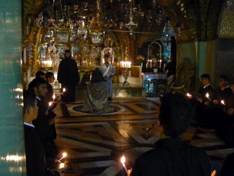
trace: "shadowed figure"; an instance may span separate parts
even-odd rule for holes
[[[112,112],[115,110],[109,106],[108,99],[107,83],[101,72],[99,68],[98,68],[93,72],[92,77],[90,83],[87,84],[87,90],[83,108],[80,110],[84,112],[99,113]]]

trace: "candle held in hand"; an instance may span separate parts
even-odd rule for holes
[[[192,95],[189,93],[188,93],[185,95],[189,98],[192,98]]]
[[[49,109],[52,104],[52,102],[50,102],[48,103],[48,107],[47,112]]]
[[[56,97],[54,93],[52,97],[53,101],[54,101]]]
[[[221,100],[221,104],[225,107],[227,107],[224,100]]]
[[[58,160],[60,161],[67,156],[67,153],[64,152],[62,155],[62,157]]]
[[[211,101],[209,97],[209,93],[205,93],[207,94],[205,95],[209,101]]]
[[[128,173],[127,169],[125,165],[126,158],[125,160],[124,154],[121,158],[121,162],[126,172],[127,173]]]
[[[66,92],[66,88],[63,88],[63,93]]]

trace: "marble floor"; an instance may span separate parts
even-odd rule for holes
[[[154,147],[154,143],[158,140],[158,133],[156,129],[159,110],[159,102],[158,98],[116,98],[109,103],[113,106],[118,107],[119,111],[114,113],[100,114],[80,113],[82,112],[75,111],[76,107],[82,105],[83,101],[82,99],[72,103],[60,103],[56,111],[57,115],[56,120],[56,127],[58,135],[56,141],[55,141],[60,151],[59,158],[64,151],[68,155],[61,161],[72,168],[62,169],[60,171],[62,176],[122,176],[126,175],[120,160],[123,154],[126,158],[126,166],[130,168],[137,157],[142,153]],[[210,130],[199,128],[192,124],[190,127],[182,137],[183,140],[193,145],[203,148],[207,153],[212,161],[216,161],[222,163],[225,157],[230,153],[234,153],[234,148],[230,148],[216,136],[214,130]]]

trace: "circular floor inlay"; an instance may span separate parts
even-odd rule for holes
[[[114,105],[113,104],[109,105],[108,111],[103,113],[96,113],[99,114],[110,114],[117,113],[123,111],[121,112],[125,111],[124,108],[118,105]],[[70,111],[83,113],[92,114],[96,114],[93,112],[82,111],[83,105],[75,105],[77,106],[70,107],[69,110]]]

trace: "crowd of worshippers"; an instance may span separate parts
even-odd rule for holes
[[[58,81],[62,84],[62,91],[61,97],[54,94],[52,85],[55,80],[54,74],[51,72],[44,73],[43,71],[38,71],[35,78],[28,84],[28,89],[24,91],[24,112],[25,120],[24,118],[26,153],[27,174],[30,176],[59,175],[59,173],[51,171],[47,169],[49,165],[59,161],[56,158],[59,152],[54,142],[57,135],[54,120],[56,116],[54,112],[59,98],[63,102],[70,102],[76,100],[76,85],[79,81],[79,73],[75,61],[70,58],[70,51],[65,51],[65,58],[60,63],[58,73]],[[110,63],[110,57],[107,53],[105,56],[105,64],[102,65],[93,72],[93,77],[89,84],[87,84],[87,88],[89,91],[84,104],[85,111],[99,113],[110,111],[108,100],[111,100],[112,84],[112,76],[115,71],[113,67]],[[96,103],[92,104],[86,102],[93,102],[90,96],[94,98]],[[65,88],[65,93],[63,90]]]
[[[159,118],[160,125],[158,130],[161,132],[160,139],[156,144],[156,148],[140,156],[135,162],[131,174],[132,176],[149,175],[192,175],[197,176],[206,175],[210,175],[211,171],[220,169],[210,166],[213,166],[205,152],[198,148],[182,142],[179,136],[183,134],[191,124],[193,114],[195,114],[198,125],[207,128],[215,128],[218,134],[225,139],[228,144],[232,144],[233,135],[230,135],[233,125],[233,93],[231,87],[234,85],[229,86],[227,76],[223,75],[219,77],[219,87],[217,91],[210,86],[211,79],[208,74],[203,74],[201,77],[202,88],[195,94],[187,95],[187,98],[180,94],[166,94],[161,97],[161,102]],[[60,175],[58,172],[49,170],[48,166],[52,163],[60,162],[56,158],[59,152],[54,142],[56,138],[56,130],[53,118],[57,116],[54,112],[57,103],[55,99],[60,97],[52,98],[53,90],[51,85],[55,79],[52,72],[44,73],[39,71],[36,75],[36,78],[31,81],[27,89],[24,93],[24,120],[26,156],[27,175],[38,176],[53,176]],[[234,159],[233,154],[228,156],[221,171],[220,175],[224,176],[233,172],[233,163]],[[52,101],[54,105],[48,105]]]
[[[57,107],[57,102],[56,102],[59,97],[53,97],[53,89],[51,84],[55,81],[53,72],[49,72],[45,73],[41,71],[38,71],[35,78],[30,83],[27,90],[24,90],[24,127],[25,137],[26,159],[27,175],[32,176],[47,176],[60,175],[59,173],[51,170],[47,169],[49,164],[59,162],[56,158],[59,152],[53,140],[56,139],[57,133],[56,134],[55,122],[54,118],[57,117],[53,110]]]
[[[234,83],[229,83],[228,76],[224,75],[219,76],[218,81],[218,87],[214,88],[211,84],[211,78],[209,74],[202,74],[201,77],[201,81],[202,87],[195,93],[187,94],[187,96],[190,100],[193,106],[194,116],[198,126],[206,128],[210,128],[215,129],[216,133],[229,145],[234,145],[234,111],[233,113],[234,107]]]

